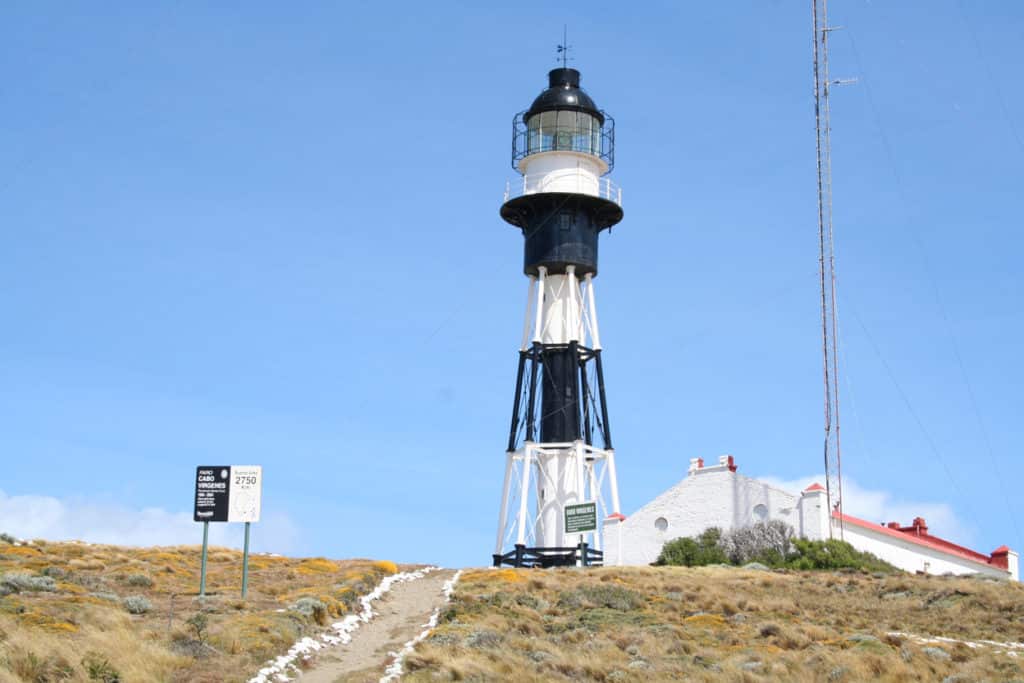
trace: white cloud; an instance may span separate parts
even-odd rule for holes
[[[201,525],[192,520],[190,513],[181,511],[174,512],[155,507],[138,509],[112,503],[72,498],[64,499],[40,495],[25,495],[9,496],[0,490],[0,531],[25,539],[78,540],[96,543],[137,546],[199,544],[202,539]],[[299,533],[296,525],[285,515],[263,515],[262,521],[253,525],[252,549],[285,554],[296,550]],[[242,526],[237,524],[210,524],[210,544],[240,548],[243,540]]]
[[[957,517],[952,507],[945,503],[907,500],[889,491],[864,488],[849,477],[843,477],[843,507],[845,513],[872,522],[884,523],[895,521],[908,526],[916,516],[926,519],[930,533],[962,545],[969,545],[973,540],[973,531]],[[762,480],[785,490],[796,493],[802,491],[811,484],[816,482],[825,485],[825,475],[814,475],[786,481],[771,477],[758,477]]]

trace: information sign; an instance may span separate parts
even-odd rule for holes
[[[194,521],[201,522],[259,522],[261,496],[262,470],[260,466],[239,465],[229,466],[199,466],[196,471]]]
[[[565,533],[568,534],[589,532],[597,530],[597,515],[595,503],[581,503],[583,504],[566,505],[564,509],[565,525]]]
[[[228,501],[230,481],[230,466],[198,466],[196,472],[194,521],[201,522],[228,522]]]
[[[259,522],[261,499],[262,471],[261,466],[245,465],[234,465],[230,469],[229,502],[228,522]]]

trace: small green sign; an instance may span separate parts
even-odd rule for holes
[[[569,534],[574,533],[581,533],[593,531],[597,530],[597,512],[595,503],[581,503],[583,504],[568,505],[564,507],[565,525],[565,533]]]

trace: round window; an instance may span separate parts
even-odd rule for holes
[[[768,517],[769,512],[767,506],[761,504],[757,504],[753,509],[753,514],[754,518],[760,521],[765,521]]]
[[[668,524],[667,518],[660,517],[655,520],[655,525],[656,529],[663,532],[667,530]]]

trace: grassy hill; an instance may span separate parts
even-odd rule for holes
[[[383,576],[398,571],[393,562],[333,561],[321,558],[299,559],[260,555],[250,557],[250,587],[247,601],[240,600],[241,552],[216,547],[209,550],[207,598],[198,600],[200,551],[198,547],[127,548],[112,546],[36,541],[31,544],[0,543],[0,683],[66,681],[141,682],[145,681],[202,682],[247,680],[266,660],[284,653],[298,638],[321,631],[322,625],[354,610],[360,596],[369,592]]]
[[[854,573],[757,571],[732,568],[655,567],[546,571],[504,569],[466,572],[439,627],[407,661],[407,681],[447,680],[750,681],[945,681],[950,682],[1024,680],[1024,649],[1011,653],[1006,646],[923,641],[922,636],[944,636],[963,641],[1024,641],[1024,586],[976,579]]]
[[[1007,644],[1024,641],[1024,586],[978,579],[842,572],[761,571],[720,567],[656,567],[550,570],[479,569],[464,572],[438,628],[407,659],[405,680],[792,681],[1024,681],[1024,649]],[[134,548],[36,541],[30,545],[0,543],[0,683],[63,681],[245,681],[267,660],[284,653],[294,642],[355,609],[358,598],[398,568],[388,562],[294,559],[261,555],[252,557],[249,601],[239,599],[240,552],[218,548],[210,551],[208,599],[197,600],[199,548]],[[936,635],[954,640],[925,642]]]

